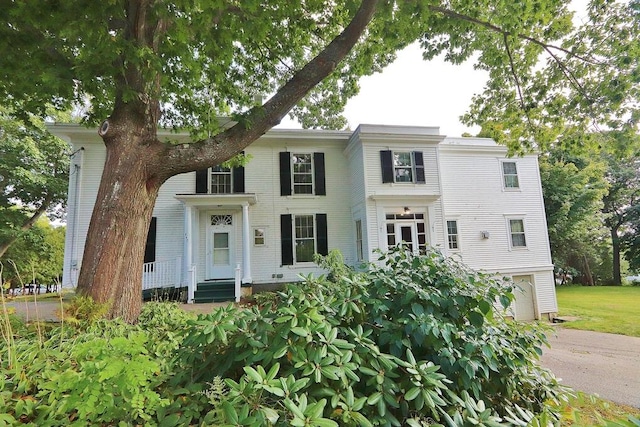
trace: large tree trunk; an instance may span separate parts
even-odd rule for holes
[[[613,252],[613,283],[616,285],[621,285],[621,254],[620,239],[618,235],[618,227],[612,227],[610,231],[611,231],[611,235]]]
[[[83,295],[90,296],[98,303],[110,303],[109,318],[121,317],[128,322],[134,322],[137,318],[142,304],[142,272],[145,242],[158,191],[162,182],[155,178],[154,152],[136,132],[132,129],[118,134],[105,142],[107,150],[105,165],[87,236],[78,284],[78,292]],[[140,150],[144,144],[146,149]]]
[[[250,109],[244,116],[245,120],[209,139],[182,145],[163,144],[157,140],[156,129],[160,113],[160,74],[149,79],[149,70],[140,70],[137,63],[123,61],[124,75],[119,83],[112,117],[99,129],[107,149],[107,157],[87,236],[78,285],[78,293],[92,297],[98,302],[111,304],[109,317],[121,317],[129,323],[137,319],[141,305],[141,289],[144,246],[153,209],[160,187],[165,180],[174,175],[213,166],[232,157],[275,125],[315,86],[330,74],[352,49],[373,17],[379,0],[364,0],[350,23],[315,57],[297,72],[262,107]],[[154,15],[150,11],[150,2],[133,1],[129,3],[126,31],[129,38],[142,46],[147,46],[155,51],[165,23],[153,21]],[[131,92],[138,95],[131,99]]]

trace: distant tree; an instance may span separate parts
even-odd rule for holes
[[[233,157],[292,112],[307,127],[341,127],[345,122],[339,114],[348,99],[358,92],[358,78],[380,70],[392,60],[396,51],[419,40],[427,60],[441,54],[453,64],[475,57],[477,67],[490,71],[485,93],[477,97],[465,121],[479,124],[494,121],[506,124],[500,139],[518,152],[551,142],[566,128],[608,123],[619,116],[633,115],[638,98],[637,57],[638,4],[591,0],[585,24],[575,29],[566,2],[560,0],[507,2],[457,0],[437,2],[377,0],[316,1],[248,0],[229,2],[122,0],[88,2],[77,0],[4,1],[0,1],[0,98],[25,112],[41,113],[44,105],[53,104],[63,109],[90,99],[87,122],[101,123],[99,133],[106,145],[106,161],[88,233],[77,290],[102,302],[114,302],[109,314],[134,322],[139,312],[144,242],[160,186],[171,176],[213,166]],[[159,126],[183,127],[192,131],[193,143],[176,145],[158,139]],[[221,128],[215,116],[230,113],[234,120]],[[271,97],[263,104],[255,100],[263,94]]]
[[[588,284],[593,284],[592,266],[599,258],[598,248],[602,246],[603,237],[607,235],[603,225],[602,200],[607,191],[607,183],[604,178],[605,164],[596,160],[590,160],[588,155],[581,157],[573,155],[562,149],[555,149],[540,158],[540,170],[551,252],[554,265],[559,269],[570,272],[579,272]]]
[[[47,217],[41,217],[36,222],[33,227],[11,246],[0,259],[3,272],[3,281],[13,287],[19,287],[24,284],[35,283],[47,285],[55,284],[60,282],[62,271],[64,251],[65,227],[53,227]]]
[[[69,167],[69,148],[67,144],[47,132],[42,121],[35,117],[29,116],[20,119],[4,108],[0,107],[0,259],[12,245],[27,233],[45,212],[52,217],[61,218],[66,201]]]
[[[640,273],[640,204],[636,204],[633,208],[629,209],[628,214],[627,230],[621,241],[622,247],[624,251],[624,255],[629,264],[629,269],[636,274]]]
[[[637,265],[633,255],[639,253],[636,244],[637,217],[640,206],[640,136],[636,134],[609,132],[608,137],[608,143],[602,155],[607,164],[607,170],[605,177],[609,185],[608,192],[603,200],[604,223],[609,230],[613,254],[613,283],[618,285],[622,284],[621,269],[621,256],[623,249],[627,249],[633,265]]]

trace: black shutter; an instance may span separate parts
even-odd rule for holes
[[[196,185],[195,192],[199,194],[204,194],[208,193],[208,187],[209,169],[196,170]]]
[[[293,247],[292,224],[292,215],[281,215],[281,243],[282,261],[282,265],[293,265]]]
[[[291,195],[291,167],[290,152],[280,152],[280,184],[281,196],[287,196]]]
[[[426,183],[425,175],[425,171],[423,157],[423,153],[416,150],[413,154],[415,166],[415,171],[416,183],[420,183],[422,184]]]
[[[314,169],[314,177],[315,191],[315,195],[326,195],[325,167],[325,162],[324,153],[313,153]]]
[[[324,256],[328,255],[328,249],[327,226],[327,214],[316,214],[316,221],[317,243],[317,253]]]
[[[239,166],[232,169],[233,179],[233,193],[245,193],[245,169],[243,166]]]
[[[156,217],[152,217],[149,229],[145,246],[144,263],[155,262],[156,258],[156,235],[157,219]]]
[[[392,151],[388,150],[380,152],[381,163],[382,167],[382,183],[394,183],[394,177],[393,158]]]

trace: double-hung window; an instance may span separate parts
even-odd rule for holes
[[[447,230],[448,248],[451,250],[460,250],[459,241],[458,225],[456,220],[447,220]]]
[[[293,194],[313,194],[313,168],[312,155],[308,153],[304,154],[297,154],[293,153],[291,157],[291,163],[293,183]]]
[[[232,184],[232,175],[231,168],[228,168],[220,166],[215,166],[210,169],[210,194],[231,194],[233,189]]]
[[[228,168],[220,166],[213,167],[196,171],[196,185],[195,192],[198,194],[224,194],[245,193],[245,175],[243,166]]]
[[[363,261],[364,259],[363,235],[362,224],[362,220],[357,220],[355,221],[356,231],[356,249],[357,261]]]
[[[524,219],[508,219],[509,227],[511,247],[514,248],[526,248],[526,241],[524,223]]]
[[[512,161],[503,161],[502,164],[503,184],[505,189],[519,189],[519,182],[516,162]]]
[[[396,151],[386,150],[380,152],[382,172],[382,179],[383,183],[414,183],[423,184],[426,182],[424,164],[423,153],[419,151]]]
[[[300,263],[312,263],[315,252],[321,255],[328,255],[327,228],[327,214],[289,214],[287,215],[281,215],[282,265],[292,265]]]
[[[280,186],[282,196],[299,195],[326,195],[324,153],[320,153],[280,152]]]

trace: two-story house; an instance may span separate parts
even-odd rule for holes
[[[254,288],[299,280],[299,274],[323,273],[313,262],[314,253],[325,254],[336,248],[342,253],[347,264],[355,266],[378,259],[375,250],[384,250],[403,241],[415,252],[431,246],[458,258],[473,268],[514,278],[520,285],[514,308],[517,319],[530,319],[554,316],[557,308],[537,156],[506,158],[506,149],[485,138],[445,138],[436,127],[361,125],[354,131],[272,129],[244,151],[251,159],[245,167],[228,169],[220,167],[174,176],[162,186],[157,200],[147,242],[143,276],[144,288],[171,286],[187,288],[189,301],[207,299],[207,290],[231,282]],[[71,162],[63,286],[74,286],[82,260],[84,243],[105,157],[105,148],[96,131],[73,125],[51,125],[52,132],[70,143],[74,151]],[[180,135],[166,133],[167,138],[178,139]]]

